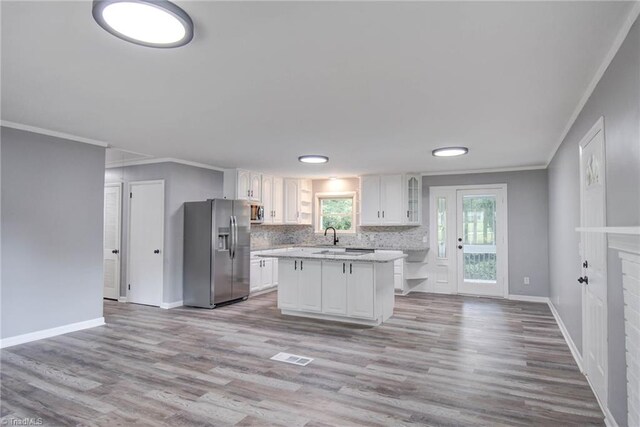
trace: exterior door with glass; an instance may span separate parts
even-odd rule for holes
[[[457,292],[463,294],[503,297],[508,296],[505,288],[507,255],[505,250],[506,240],[506,216],[504,188],[487,188],[485,189],[463,189],[457,190],[457,232],[455,245],[457,253]]]

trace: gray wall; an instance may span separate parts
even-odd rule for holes
[[[105,152],[104,148],[2,127],[1,132],[1,226],[2,242],[1,337],[5,338],[102,317],[103,269],[103,180]]]
[[[578,253],[579,235],[574,229],[580,225],[579,174],[579,142],[600,117],[604,115],[606,160],[607,226],[640,226],[640,24],[636,21],[620,49],[578,117],[553,159],[549,167],[550,276],[551,298],[577,347],[582,351],[581,291],[575,280],[581,275],[580,257]],[[626,382],[622,279],[617,251],[608,251],[608,325],[609,407],[618,424],[624,427],[627,423]]]
[[[509,271],[509,293],[530,296],[549,296],[548,238],[547,234],[548,222],[547,170],[542,170],[510,172],[429,176],[423,177],[423,202],[424,222],[428,224],[429,200],[429,186],[470,185],[506,183],[508,199],[508,235]],[[525,275],[530,277],[530,285],[523,285]]]
[[[165,231],[164,254],[164,279],[163,302],[170,303],[182,300],[183,242],[183,203],[187,201],[205,200],[211,198],[222,197],[223,176],[222,172],[173,163],[153,164],[106,169],[105,182],[123,182],[123,200],[121,266],[121,295],[126,296],[127,253],[129,200],[128,195],[128,183],[134,181],[165,179]]]

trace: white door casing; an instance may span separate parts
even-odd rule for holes
[[[583,358],[585,373],[600,402],[607,402],[608,393],[607,300],[607,238],[605,233],[582,232],[580,246],[582,266],[582,284],[583,342]],[[580,144],[580,183],[581,228],[606,227],[606,201],[604,121],[601,117],[594,126],[585,136]]]
[[[129,240],[127,277],[128,289],[127,302],[158,306],[163,302],[164,229],[164,180],[130,182],[129,187]]]
[[[103,294],[104,298],[118,299],[120,294],[120,259],[121,245],[122,183],[110,183],[105,185],[104,192],[104,216],[103,247],[104,253],[103,257],[104,267],[104,289]]]

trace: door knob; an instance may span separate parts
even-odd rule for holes
[[[462,245],[458,245],[458,249],[462,249],[464,247]]]
[[[119,250],[115,249],[113,250],[112,251],[113,254],[118,254],[119,252]]]
[[[462,242],[462,238],[458,238],[458,241],[461,242]]]
[[[159,251],[161,250],[157,249],[153,251],[155,255],[156,254],[159,254],[161,252]]]
[[[589,281],[588,283],[588,277],[586,276],[585,275],[583,279],[583,277],[579,277],[578,280],[578,282],[582,284],[583,283],[588,285]]]

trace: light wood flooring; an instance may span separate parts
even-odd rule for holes
[[[586,381],[578,369],[547,305],[541,304],[468,297],[422,294],[396,297],[395,315],[380,327],[371,328],[282,316],[276,308],[274,291],[237,304],[213,310],[182,308],[167,310],[105,300],[104,308],[107,325],[1,350],[1,421],[6,424],[13,418],[40,417],[46,425],[185,425],[290,426],[511,425],[603,425],[603,416]],[[306,368],[268,360],[281,350],[315,358]]]

